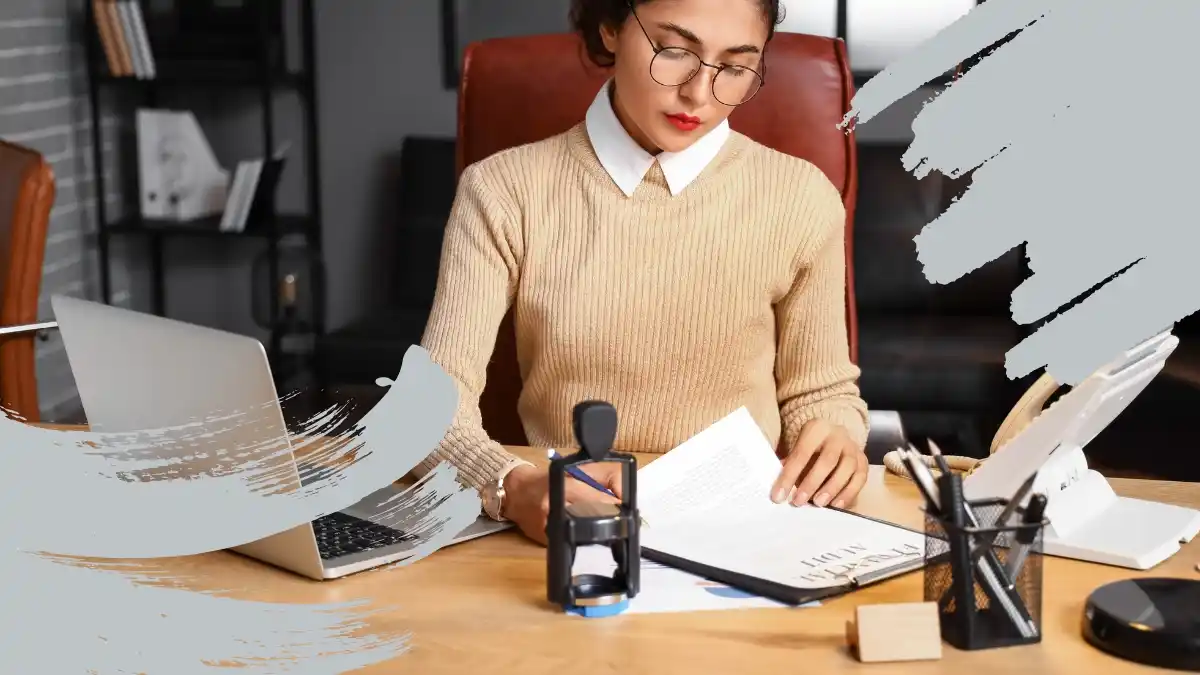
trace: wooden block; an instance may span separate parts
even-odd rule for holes
[[[852,652],[862,662],[884,662],[934,660],[942,658],[942,642],[936,602],[919,602],[857,606],[855,619],[846,623],[847,640]]]

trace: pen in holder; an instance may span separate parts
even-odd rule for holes
[[[965,518],[957,517],[952,510],[943,509],[944,515],[925,512],[926,544],[924,578],[924,600],[937,603],[941,632],[944,640],[960,650],[976,650],[1038,643],[1041,639],[1042,582],[1042,538],[1046,520],[1041,516],[1045,497],[1035,494],[1026,509],[1008,509],[1008,500],[998,499],[963,502]]]
[[[636,504],[637,465],[633,456],[611,452],[616,433],[617,421],[615,409],[605,402],[587,401],[574,408],[574,431],[581,450],[569,456],[552,459],[549,471],[549,511],[547,521],[547,581],[549,601],[559,605],[566,611],[588,617],[608,616],[622,612],[639,590],[640,554],[639,532],[640,520]],[[621,503],[587,502],[565,505],[565,482],[569,469],[594,462],[618,462],[622,464]],[[616,567],[611,577],[596,574],[572,575],[577,546],[604,545],[611,550]]]

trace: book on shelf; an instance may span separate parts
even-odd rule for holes
[[[237,165],[219,226],[221,232],[244,232],[248,224],[263,223],[272,215],[274,198],[285,163],[288,148],[286,144],[277,149],[270,159],[260,158],[240,161]]]
[[[298,9],[280,0],[90,0],[94,24],[109,75],[115,78],[157,79],[162,64],[170,75],[238,76],[256,72],[265,54],[270,70],[288,72],[300,62],[300,55],[285,53],[284,24],[296,31],[301,18]],[[265,27],[261,21],[264,10],[267,18]]]
[[[146,26],[146,21],[139,0],[91,0],[95,26],[110,74],[115,77],[134,77],[138,79],[154,79],[157,74],[156,62]]]

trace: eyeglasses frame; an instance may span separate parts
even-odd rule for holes
[[[744,66],[714,65],[706,62],[692,50],[681,47],[659,47],[649,35],[637,14],[632,1],[627,0],[627,5],[631,14],[639,26],[655,54],[655,58],[664,51],[669,50],[682,51],[691,55],[704,67],[712,68],[717,71],[710,83],[710,87],[714,100],[728,107],[738,107],[753,99],[765,84],[765,77],[757,70]],[[715,83],[718,76],[725,70],[731,68],[736,68],[751,72],[759,81],[759,86],[750,97],[737,104],[729,104],[720,100],[715,91]],[[657,83],[663,86],[683,86],[696,77],[701,69],[696,69],[686,80],[674,85],[665,85],[654,78],[652,72],[653,58],[650,65],[651,77]],[[765,61],[765,54],[761,60]]]

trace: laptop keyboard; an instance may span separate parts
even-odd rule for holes
[[[416,539],[415,535],[407,534],[401,531],[342,513],[335,512],[313,521],[313,527],[319,552],[322,559],[327,560],[360,552],[372,550]]]

